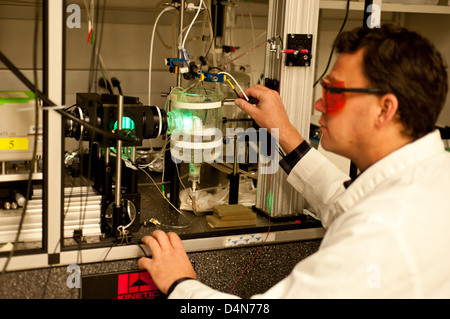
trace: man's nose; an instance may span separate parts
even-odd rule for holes
[[[320,112],[325,113],[326,113],[326,110],[323,102],[323,98],[321,98],[317,100],[314,104],[314,109]]]

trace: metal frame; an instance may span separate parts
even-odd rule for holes
[[[281,64],[281,71],[279,92],[290,120],[293,125],[303,137],[308,137],[313,103],[312,96],[312,90],[314,81],[315,59],[319,13],[319,0],[269,0],[269,23],[267,32],[268,38],[281,35],[284,44],[288,34],[305,34],[312,35],[312,52],[313,56],[310,67],[295,67],[287,66],[282,63],[283,56],[279,59],[278,63],[274,62],[274,57],[270,52],[266,51],[266,64],[265,77],[269,78],[274,76],[276,68]],[[280,170],[272,175],[263,175],[259,168],[258,183],[258,190],[256,202],[256,207],[273,217],[279,217],[302,214],[304,206],[303,198],[287,181],[287,177],[284,171]],[[271,195],[274,199],[272,203],[267,202]],[[279,18],[282,11],[283,16]]]
[[[150,252],[147,246],[143,245],[128,245],[124,246],[115,246],[78,250],[62,251],[58,253],[58,262],[49,263],[49,258],[50,254],[45,253],[30,255],[14,256],[11,260],[8,266],[8,271],[26,270],[59,266],[65,266],[73,264],[83,264],[134,259],[146,256],[150,256]],[[183,244],[185,249],[188,253],[240,247],[259,246],[262,242],[257,242],[253,244],[227,246],[229,239],[238,235],[231,235],[229,236],[209,237],[183,240]],[[308,229],[291,230],[275,232],[270,232],[265,244],[273,244],[320,239],[325,235],[325,230],[321,228],[312,228]],[[267,233],[258,233],[265,239]],[[0,262],[1,267],[3,264],[3,258]]]
[[[43,215],[45,219],[43,224],[44,237],[45,239],[43,245],[46,252],[49,253],[49,264],[54,263],[57,259],[50,260],[50,256],[57,256],[61,249],[60,243],[63,237],[62,221],[63,207],[63,188],[62,167],[63,151],[62,118],[60,114],[53,110],[44,112],[44,145],[46,152],[44,152],[44,200]],[[45,56],[47,60],[45,64],[46,84],[46,90],[44,90],[49,99],[58,105],[62,105],[64,100],[63,95],[64,89],[63,85],[64,71],[63,64],[64,48],[63,44],[64,16],[64,1],[52,1],[51,6],[48,0],[44,3],[44,9],[46,12],[47,21],[44,21],[46,33],[46,39],[44,43],[46,50]]]

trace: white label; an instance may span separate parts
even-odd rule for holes
[[[276,235],[272,233],[268,235],[268,237],[266,233],[262,234],[259,233],[255,234],[241,235],[226,237],[225,242],[225,247],[232,247],[237,246],[254,244],[261,243],[265,240],[267,236],[267,241],[273,241],[275,236]]]

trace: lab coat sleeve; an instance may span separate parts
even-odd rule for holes
[[[210,287],[196,280],[188,280],[181,283],[177,285],[173,291],[169,296],[169,299],[239,299],[239,297],[231,294],[221,292]]]
[[[345,191],[344,182],[349,180],[349,176],[345,174],[320,153],[314,148],[307,152],[291,171],[288,176],[287,180],[295,189],[301,193],[311,206],[326,229],[343,210],[339,205],[338,200]]]
[[[397,298],[402,295],[408,298],[416,298],[420,295],[414,287],[414,281],[417,277],[417,273],[411,265],[411,256],[408,251],[408,246],[401,243],[396,234],[388,231],[383,226],[365,228],[363,233],[356,236],[348,236],[352,231],[356,232],[352,225],[342,225],[343,229],[338,230],[331,240],[325,240],[320,250],[305,259],[296,265],[291,274],[263,294],[251,297],[268,299],[279,298],[298,298],[302,299],[317,298]],[[377,241],[372,240],[377,235]]]
[[[413,298],[421,297],[420,289],[417,288],[418,274],[413,255],[411,253],[411,247],[387,220],[371,219],[358,211],[349,216],[337,219],[330,229],[331,235],[327,233],[323,240],[320,250],[298,263],[287,277],[265,292],[252,296],[251,299],[264,299],[355,298],[396,298],[400,297]],[[177,286],[169,297],[175,299],[233,299],[238,297],[233,295],[217,291],[196,280],[189,280],[181,283]]]
[[[343,173],[327,159],[315,149],[311,148],[293,168],[290,172],[287,180],[296,190],[300,192],[313,208],[315,212],[321,220],[325,228],[337,217],[341,211],[339,207],[335,202],[345,191],[343,183],[350,178]],[[188,280],[177,285],[173,292],[169,296],[170,299],[231,299],[240,297],[218,291],[196,280]],[[280,298],[292,296],[289,291],[299,289],[295,284],[304,279],[292,278],[300,274],[310,274],[310,270],[306,269],[302,269],[299,273],[295,272],[290,276],[272,289],[266,294],[253,296],[256,298]]]

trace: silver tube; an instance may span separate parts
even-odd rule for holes
[[[238,138],[236,134],[234,137],[234,160],[233,169],[233,173],[235,176],[238,172]]]
[[[34,161],[33,164],[33,173],[38,173],[38,159],[36,158],[32,161]]]
[[[182,43],[182,37],[181,37],[183,30],[184,18],[185,0],[181,0],[180,2],[179,15],[179,35],[178,40],[179,38],[178,47],[180,47]],[[181,86],[181,80],[182,80],[181,76],[181,72],[178,72],[177,77],[177,86]],[[182,54],[180,48],[178,48],[178,58],[182,58]]]
[[[118,208],[121,203],[121,185],[122,163],[122,140],[118,139],[116,145],[116,176],[115,204]],[[117,129],[118,131],[122,130],[123,105],[123,96],[119,95],[118,99],[117,122]]]
[[[105,163],[108,164],[110,163],[110,148],[108,147],[106,148],[105,149]]]
[[[136,162],[136,155],[137,157],[136,151],[136,147],[131,147],[131,160],[134,165]]]

